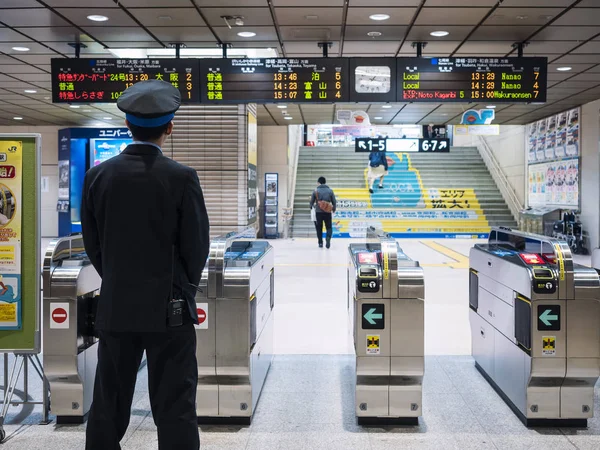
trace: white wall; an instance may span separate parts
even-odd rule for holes
[[[0,128],[0,133],[39,133],[42,137],[42,162],[41,177],[48,177],[49,187],[49,192],[42,192],[41,197],[41,231],[42,237],[56,237],[58,234],[58,215],[56,208],[58,197],[58,130],[66,127],[52,126],[9,126]]]
[[[286,206],[288,194],[288,179],[289,175],[288,156],[288,126],[258,126],[258,178],[257,182],[261,198],[264,198],[264,177],[265,173],[279,173],[279,191],[278,195],[279,205],[279,229],[281,233],[283,229],[282,207]]]
[[[499,165],[517,196],[522,206],[526,204],[526,169],[525,126],[520,125],[500,125],[500,134],[496,136],[484,136],[491,149]],[[458,136],[454,135],[454,146],[479,146],[479,136]]]
[[[584,229],[589,235],[590,241],[588,247],[590,250],[600,246],[600,202],[599,198],[600,194],[600,156],[599,152],[600,134],[600,100],[582,106],[581,123],[580,129],[581,135],[581,161],[580,166],[581,188],[580,194],[581,204],[581,211],[580,218],[583,224]]]

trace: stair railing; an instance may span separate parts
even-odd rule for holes
[[[284,236],[289,237],[290,232],[289,228],[291,224],[294,212],[294,204],[298,166],[301,146],[295,147],[294,156],[294,161],[291,172],[291,185],[289,185],[287,202],[285,214],[286,218],[284,228]]]
[[[508,179],[499,164],[487,140],[482,136],[478,136],[481,145],[477,145],[479,152],[498,187],[512,214],[514,219],[518,221],[519,214],[523,207]]]

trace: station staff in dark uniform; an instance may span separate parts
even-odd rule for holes
[[[128,427],[137,374],[145,350],[147,356],[150,400],[154,420],[158,428],[158,441],[160,450],[196,450],[200,447],[195,405],[197,381],[196,342],[194,323],[198,323],[194,298],[209,251],[209,224],[202,192],[196,172],[162,155],[161,147],[173,129],[172,119],[180,104],[180,94],[170,83],[153,80],[138,83],[127,89],[116,104],[124,112],[134,140],[122,153],[89,170],[85,178],[81,211],[83,235],[86,252],[102,279],[96,323],[99,339],[98,361],[93,402],[87,428],[86,450],[116,450]]]

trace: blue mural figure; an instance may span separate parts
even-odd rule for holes
[[[421,188],[417,174],[415,170],[409,170],[409,161],[407,155],[401,154],[387,153],[389,166],[388,173],[384,178],[384,189],[375,189],[374,193],[370,194],[372,207],[374,209],[407,208],[412,208],[424,206],[423,198]]]
[[[13,303],[15,299],[14,290],[13,292],[13,287],[9,285],[7,285],[0,289],[0,301],[8,303]],[[3,285],[3,283],[0,283],[1,284]]]

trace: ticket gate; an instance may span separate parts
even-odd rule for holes
[[[600,374],[600,281],[596,270],[574,264],[570,249],[566,242],[542,236],[501,228],[493,228],[487,244],[476,245],[470,252],[470,321],[472,336],[472,352],[478,369],[527,426],[586,426],[588,418],[593,417],[594,403],[594,386]]]
[[[44,257],[43,274],[43,334],[44,356],[43,360],[44,372],[49,383],[51,396],[50,407],[51,413],[57,416],[57,423],[82,423],[91,407],[97,360],[98,345],[94,330],[97,305],[97,295],[101,285],[101,279],[86,255],[81,234],[53,240],[49,246]]]
[[[355,411],[359,424],[417,424],[422,412],[422,384],[424,373],[424,273],[418,262],[405,255],[396,241],[377,230],[369,229],[366,243],[349,244],[348,283],[348,300],[349,316],[352,323],[356,361]]]
[[[249,424],[256,407],[273,358],[274,258],[274,249],[268,242],[253,240],[255,233],[252,228],[250,236],[247,232],[234,233],[212,240],[208,259],[196,297],[196,301],[200,324],[196,327],[199,380],[197,390],[197,413],[199,423],[234,423]]]

